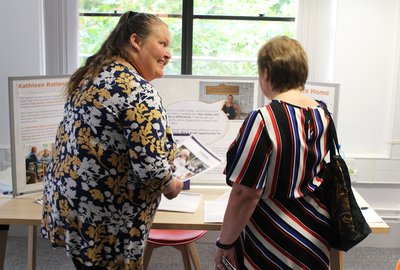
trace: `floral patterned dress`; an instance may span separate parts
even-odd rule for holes
[[[54,247],[66,247],[67,255],[81,261],[85,266],[97,266],[112,269],[142,269],[142,253],[161,195],[161,190],[170,180],[172,175],[170,165],[173,160],[176,147],[171,134],[159,93],[131,67],[114,62],[104,68],[92,83],[83,82],[79,90],[69,97],[65,105],[63,119],[59,126],[56,137],[54,157],[48,168],[45,178],[44,187],[43,215],[41,227],[41,232],[44,237],[49,239]]]

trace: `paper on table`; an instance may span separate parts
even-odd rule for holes
[[[370,207],[363,197],[353,188],[352,188],[354,195],[356,199],[357,203],[361,209],[364,217],[368,223],[371,222],[371,223],[378,222],[384,222],[380,216],[376,213],[374,209]]]
[[[204,204],[204,222],[211,222],[222,223],[225,211],[227,206],[227,202],[221,201],[216,201],[218,200],[214,201],[205,201]]]
[[[362,209],[362,213],[364,217],[368,223],[372,223],[383,222],[382,218],[371,208],[367,208],[369,209]]]
[[[12,176],[11,167],[10,167],[5,170],[1,171],[0,172],[0,194],[6,195],[7,194],[11,194],[12,192]]]
[[[223,195],[222,195],[215,200],[216,201],[222,201],[227,203],[228,202],[231,190],[226,191]]]
[[[160,204],[158,208],[158,210],[165,211],[186,212],[195,212],[197,209],[202,196],[202,194],[200,193],[196,193],[182,192],[178,194],[178,196],[171,200],[168,200],[163,194]]]
[[[213,201],[205,201],[204,204],[204,221],[207,222],[211,222],[222,223],[225,212],[229,198],[230,192],[230,190],[226,192],[221,196]]]

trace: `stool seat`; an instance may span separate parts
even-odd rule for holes
[[[207,233],[207,230],[178,230],[156,229],[151,229],[149,233],[147,241],[144,252],[144,260],[143,264],[145,269],[147,269],[153,250],[160,247],[165,246],[171,246],[177,249],[181,252],[185,269],[186,270],[191,270],[191,262],[192,262],[196,270],[201,270],[200,261],[198,257],[194,242],[199,239],[205,234]]]
[[[193,242],[201,238],[208,230],[173,230],[155,229],[151,229],[148,237],[147,241],[154,244],[161,245],[171,246],[178,245],[183,245],[188,243]]]

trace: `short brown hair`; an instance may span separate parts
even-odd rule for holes
[[[298,88],[303,89],[308,76],[308,62],[306,53],[298,41],[294,39],[284,36],[280,36],[271,39],[264,45],[263,45],[259,51],[257,61],[259,74],[261,74],[266,68],[268,73],[268,79],[271,83],[272,89],[278,92],[284,92],[288,90]]]

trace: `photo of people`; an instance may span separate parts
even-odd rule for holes
[[[213,154],[206,148],[192,135],[185,139],[182,143],[178,148],[172,167],[175,176],[179,177],[183,182],[207,170],[220,164],[221,160]]]
[[[198,158],[194,158],[187,162],[185,166],[191,173],[197,174],[201,172],[207,168],[205,164],[200,160]]]
[[[192,160],[194,160],[195,159],[193,155],[188,149],[181,145],[178,149],[177,154],[174,159],[173,166],[174,175],[179,177],[183,181],[189,178],[194,175],[194,171],[192,171],[187,167],[191,164],[193,164]],[[189,167],[193,168],[193,165]]]
[[[174,165],[184,167],[188,161],[189,160],[190,152],[189,150],[182,146],[179,150],[177,155],[176,156],[174,160]]]
[[[33,184],[37,183],[42,182],[48,165],[52,157],[51,156],[53,144],[42,144],[38,145],[31,145],[27,147],[29,149],[25,157],[26,180],[26,184]]]

